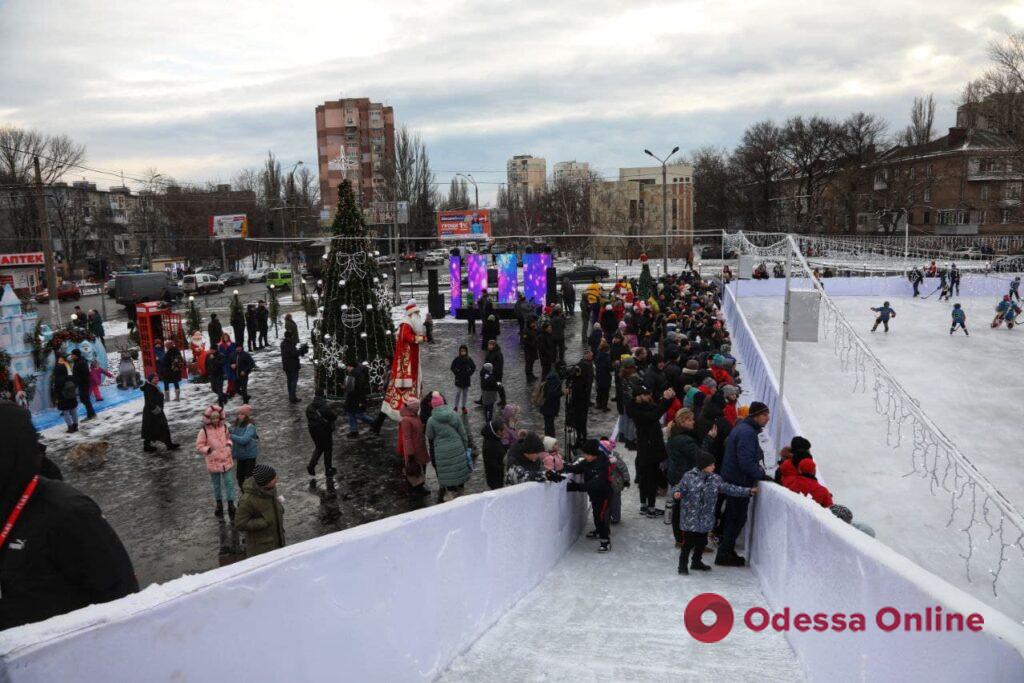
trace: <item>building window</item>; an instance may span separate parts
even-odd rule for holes
[[[982,185],[980,189],[980,200],[989,200],[989,185]]]
[[[909,178],[913,181],[916,177],[916,167],[911,166],[913,167],[910,167],[908,172],[909,174]]]
[[[930,211],[923,211],[922,218],[922,223],[928,225],[926,224],[930,224]]]
[[[1003,209],[1001,212],[1001,224],[1009,224],[1011,215],[1011,210],[1007,209]]]
[[[933,169],[932,164],[927,164],[926,169],[926,176],[930,178],[933,174]]]
[[[931,201],[931,193],[930,188],[926,187],[923,191],[923,201],[927,203]]]
[[[1003,200],[1015,200],[1019,201],[1021,198],[1022,183],[1018,182],[1014,182],[1010,183],[1005,183],[1003,187]]]
[[[673,221],[677,220],[678,212],[678,199],[673,197],[672,202],[672,212],[671,216]]]
[[[965,212],[961,210],[939,210],[937,218],[937,224],[942,225],[959,225],[966,224],[967,220],[967,216]]]
[[[980,158],[978,165],[978,169],[980,173],[990,172],[994,169],[993,158]]]

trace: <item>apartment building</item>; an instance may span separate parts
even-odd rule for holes
[[[546,160],[527,154],[514,156],[507,161],[507,170],[508,196],[513,202],[518,198],[527,197],[537,192],[543,191],[546,186]]]
[[[347,98],[328,102],[315,108],[317,154],[322,207],[332,212],[338,201],[337,189],[346,176],[352,183],[358,200],[365,209],[374,201],[386,201],[386,177],[394,162],[395,137],[393,108],[363,98]]]
[[[552,177],[555,184],[563,182],[569,182],[573,183],[584,182],[590,178],[590,166],[588,162],[578,162],[573,160],[571,161],[565,161],[554,164]]]

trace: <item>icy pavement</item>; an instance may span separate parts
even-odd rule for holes
[[[612,550],[606,554],[596,553],[597,541],[581,538],[531,593],[512,608],[466,652],[454,660],[439,681],[563,681],[586,680],[625,681],[734,680],[802,680],[801,668],[783,635],[769,629],[759,633],[742,627],[742,614],[751,606],[767,604],[750,569],[713,567],[710,572],[677,575],[678,552],[669,526],[660,519],[641,518],[636,485],[624,490],[622,522],[612,527]],[[703,644],[690,637],[683,625],[683,610],[690,599],[705,591],[721,594],[732,604],[737,621],[728,637],[716,644]]]
[[[902,447],[895,449],[886,444],[887,419],[877,414],[872,386],[862,393],[852,393],[853,375],[842,372],[830,339],[815,344],[795,343],[788,345],[786,396],[813,446],[812,450],[836,502],[850,507],[856,519],[870,524],[882,542],[947,581],[1020,621],[1024,616],[1024,557],[1020,547],[1010,548],[998,585],[998,598],[993,594],[991,573],[998,564],[1000,545],[983,525],[975,535],[970,582],[965,570],[967,515],[958,514],[950,524],[950,494],[931,495],[928,480],[911,474],[911,434],[904,432]],[[1007,371],[1009,360],[1016,358],[1023,330],[990,329],[994,299],[958,298],[968,312],[969,337],[948,335],[950,303],[896,298],[890,301],[898,315],[890,324],[891,332],[869,332],[874,317],[868,307],[881,305],[882,300],[866,297],[837,297],[837,303],[865,341],[941,429],[1019,509],[1024,505],[1024,470],[1020,465],[1019,428],[1019,392]],[[776,373],[780,362],[782,297],[742,297],[739,303]]]

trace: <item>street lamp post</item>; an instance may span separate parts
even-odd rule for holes
[[[644,152],[661,163],[662,171],[662,217],[664,242],[663,265],[663,273],[667,275],[668,271],[669,236],[667,216],[667,163],[672,156],[680,150],[677,145],[663,160],[646,148]]]
[[[292,225],[293,231],[293,242],[290,249],[291,255],[290,261],[291,267],[291,283],[292,296],[294,297],[295,286],[299,279],[298,257],[297,246],[297,231],[295,221],[293,215]],[[303,161],[299,160],[292,167],[288,175],[288,183],[289,187],[293,185],[293,178],[295,170],[299,165],[303,165]],[[287,194],[282,209],[282,236],[286,235],[285,219],[287,206]]]
[[[474,187],[475,193],[475,208],[479,210],[479,191],[477,183],[471,174],[456,173],[456,177],[463,177],[467,179],[471,182]]]

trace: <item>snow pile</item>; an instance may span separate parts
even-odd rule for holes
[[[71,680],[229,680],[323,680],[340,676],[349,680],[431,680],[542,579],[581,533],[585,496],[567,494],[564,485],[527,484],[471,496],[314,539],[229,566],[155,586],[127,598],[0,633],[0,680],[18,683]]]

